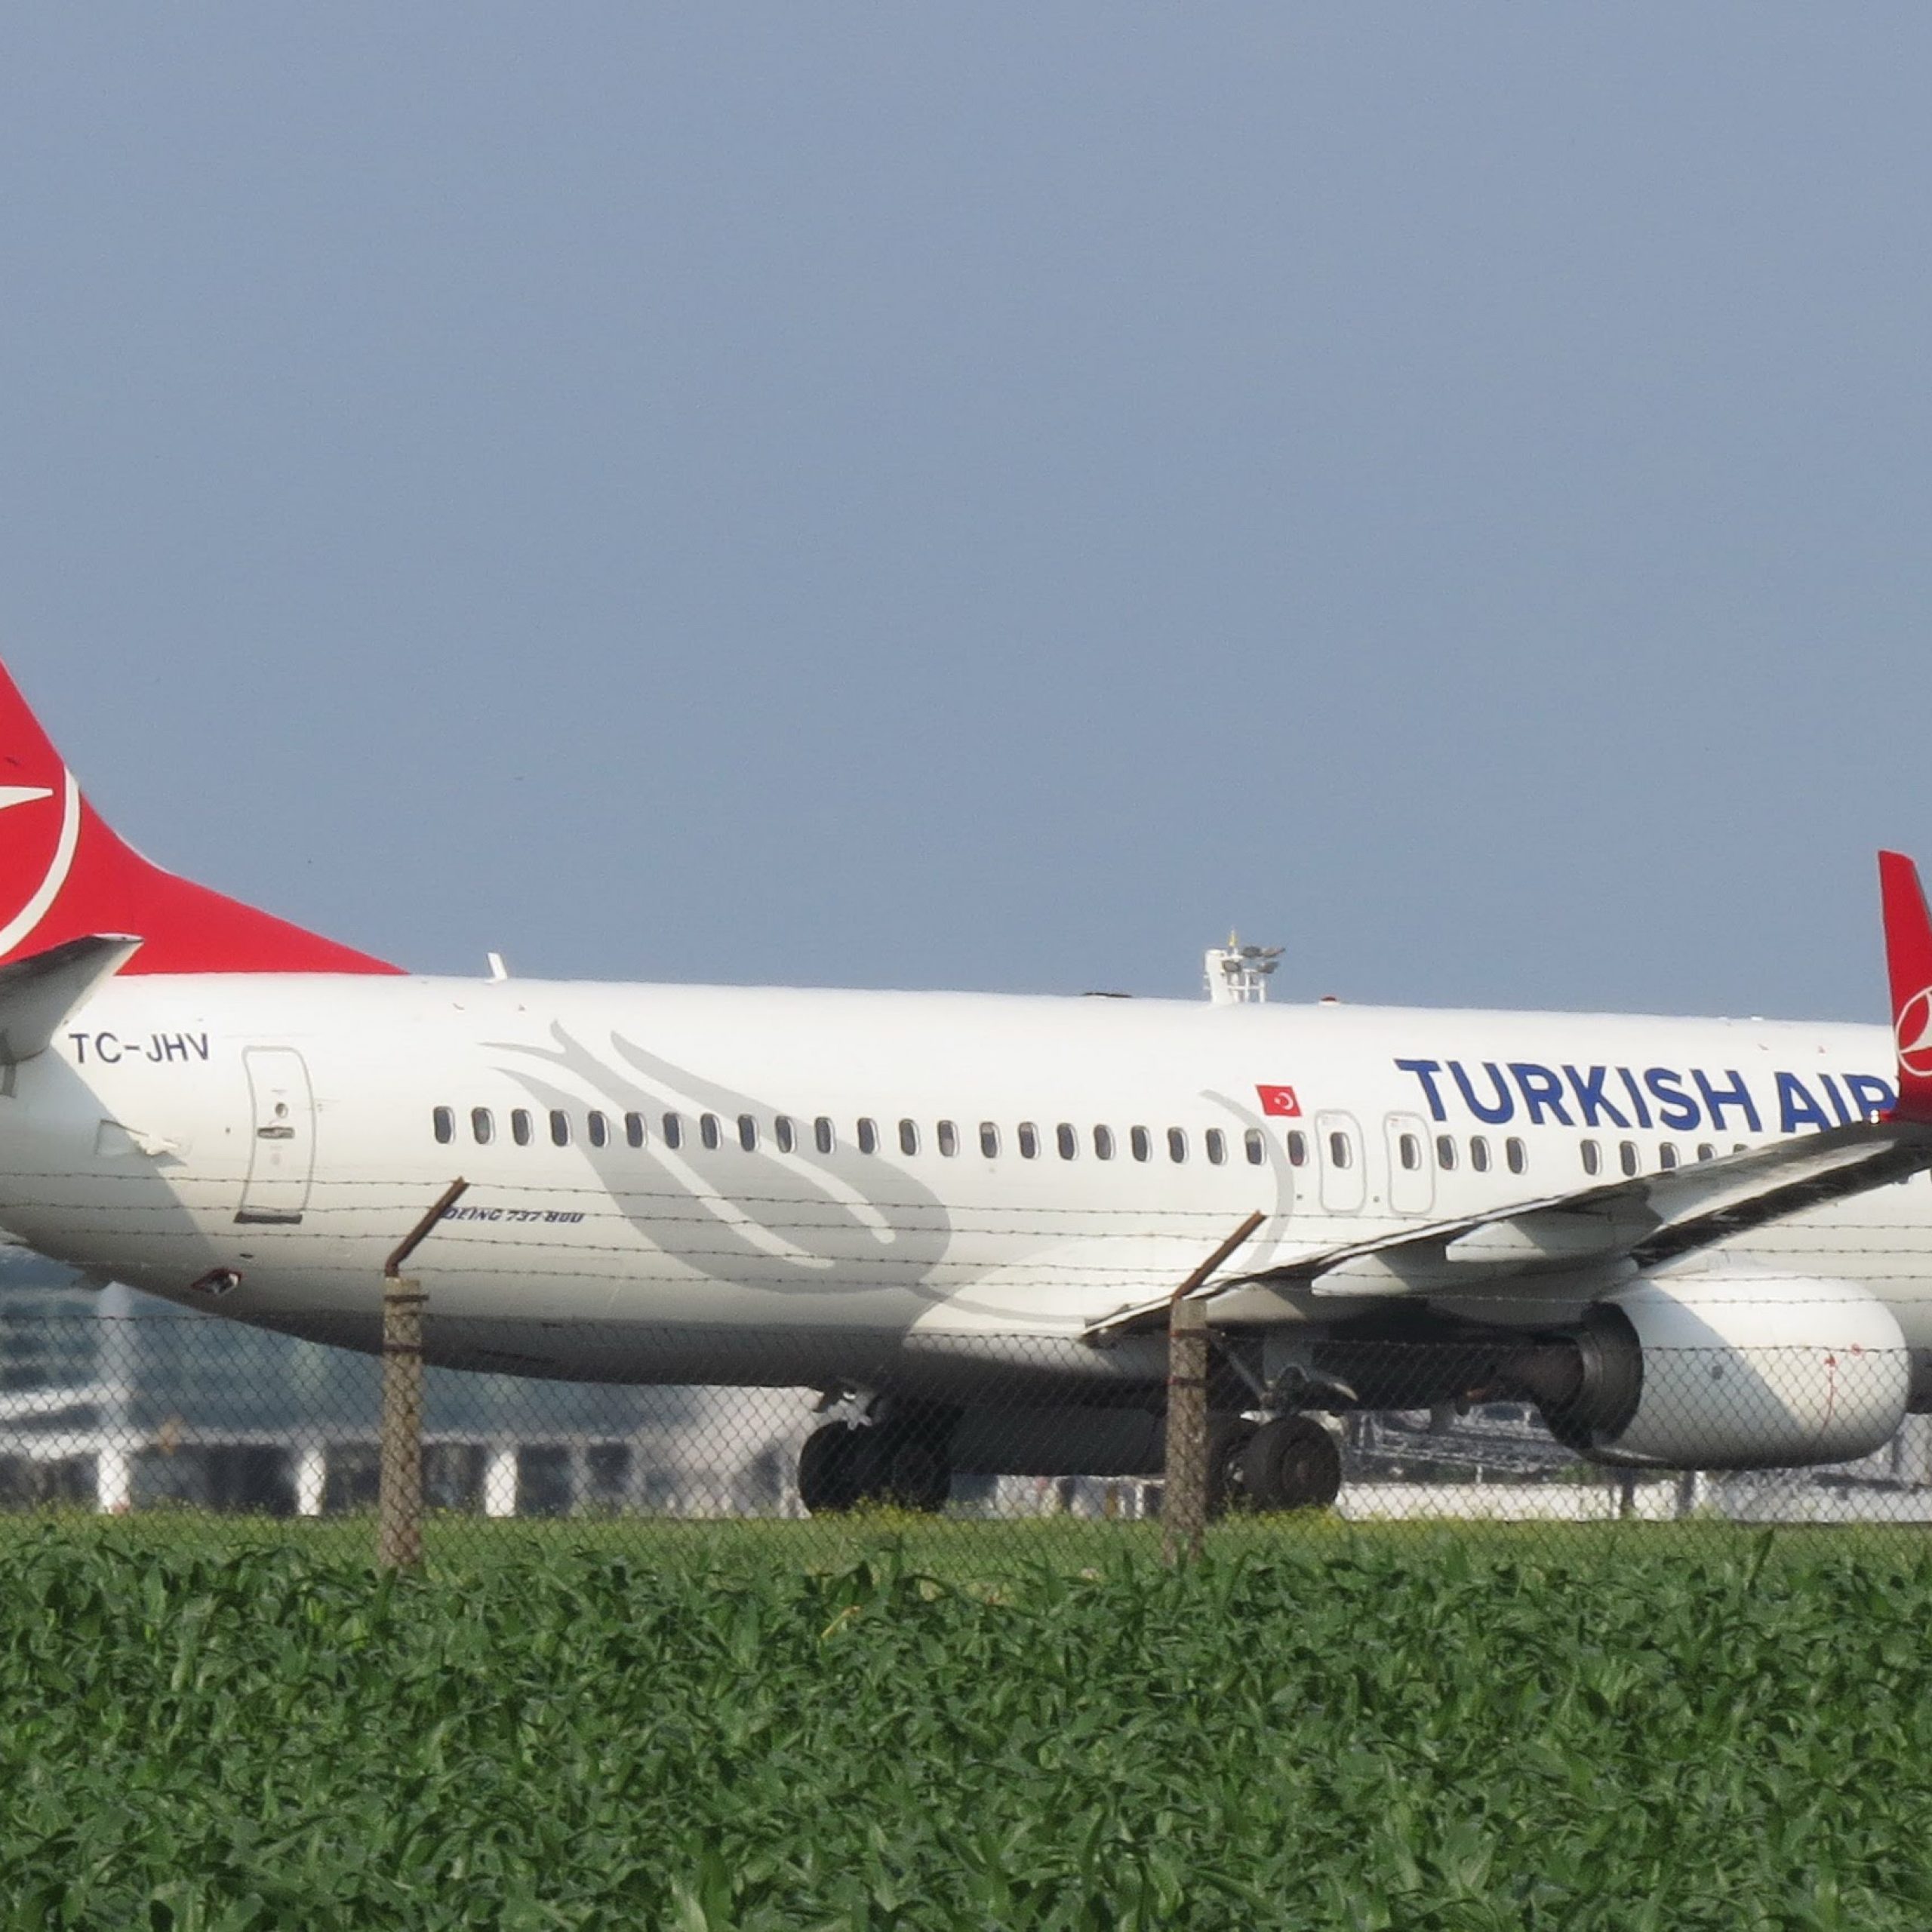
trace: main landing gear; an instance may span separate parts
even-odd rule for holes
[[[896,1410],[871,1426],[854,1427],[841,1422],[829,1423],[814,1431],[803,1445],[798,1463],[798,1490],[805,1508],[813,1515],[846,1512],[867,1503],[924,1514],[937,1513],[949,1494],[952,1472],[948,1451],[952,1418],[945,1411],[908,1407]]]
[[[1259,1424],[1243,1417],[1217,1411],[1208,1418],[1209,1514],[1217,1518],[1232,1513],[1275,1513],[1330,1507],[1338,1495],[1343,1474],[1339,1451],[1330,1433],[1309,1416],[1289,1414]]]
[[[1069,1472],[1158,1477],[1164,1451],[1158,1418],[1132,1413],[1066,1411],[1049,1438],[1026,1435],[1016,1417],[1013,1440],[987,1443],[983,1419],[936,1404],[886,1398],[874,1404],[869,1422],[829,1421],[814,1430],[801,1447],[797,1474],[801,1500],[813,1515],[846,1512],[869,1503],[925,1515],[943,1509],[952,1489],[955,1444],[974,1474]],[[1213,1516],[1325,1509],[1335,1501],[1341,1482],[1341,1460],[1333,1436],[1312,1416],[1292,1411],[1260,1423],[1224,1409],[1208,1417],[1208,1509]]]
[[[1341,1459],[1334,1438],[1318,1423],[1306,1415],[1288,1414],[1254,1427],[1239,1450],[1238,1476],[1239,1506],[1251,1511],[1272,1512],[1330,1507],[1338,1496],[1342,1476]]]

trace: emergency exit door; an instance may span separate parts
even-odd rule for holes
[[[300,1224],[309,1201],[315,1159],[315,1109],[309,1077],[300,1053],[287,1048],[256,1048],[245,1051],[244,1060],[251,1091],[252,1128],[248,1171],[236,1220],[242,1224]]]

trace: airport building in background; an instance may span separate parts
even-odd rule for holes
[[[116,1512],[174,1505],[307,1515],[373,1507],[377,1488],[380,1360],[183,1309],[118,1285],[97,1290],[79,1284],[72,1270],[17,1249],[0,1250],[0,1510],[63,1506]],[[798,1508],[791,1478],[798,1444],[812,1424],[811,1393],[572,1384],[431,1369],[426,1377],[426,1484],[431,1507],[497,1515],[636,1512],[700,1515],[784,1513]]]

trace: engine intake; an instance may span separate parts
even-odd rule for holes
[[[1770,1275],[1714,1275],[1642,1280],[1597,1303],[1575,1335],[1526,1350],[1515,1364],[1518,1380],[1539,1401],[1558,1438],[1593,1461],[1618,1465],[1698,1468],[1770,1468],[1847,1461],[1875,1451],[1897,1432],[1906,1413],[1911,1377],[1908,1348],[1896,1317],[1866,1287],[1843,1280]]]

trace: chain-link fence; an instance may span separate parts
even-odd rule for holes
[[[1244,1379],[1229,1350],[1211,1346],[1206,1404],[1208,1509],[1221,1522],[1511,1524],[1572,1534],[1617,1521],[1848,1525],[1932,1525],[1932,1417],[1907,1414],[1911,1368],[1902,1351],[1809,1349],[1648,1350],[1632,1373],[1584,1380],[1521,1346],[1333,1341],[1296,1367],[1294,1403]],[[1164,1336],[1137,1342],[1144,1376],[1072,1384],[1060,1373],[1066,1344],[1015,1335],[949,1338],[940,1374],[896,1335],[846,1339],[851,1360],[877,1359],[877,1377],[832,1388],[784,1386],[783,1343],[739,1386],[632,1386],[429,1369],[425,1381],[420,1454],[424,1506],[432,1543],[512,1523],[627,1526],[789,1521],[803,1543],[886,1510],[949,1535],[1025,1522],[1094,1525],[1090,1538],[1161,1517],[1168,1472]],[[86,1314],[14,1297],[0,1311],[0,1511],[225,1521],[243,1518],[352,1523],[378,1506],[383,1364],[378,1355],[141,1304]],[[689,1331],[664,1338],[666,1352],[692,1345]]]

